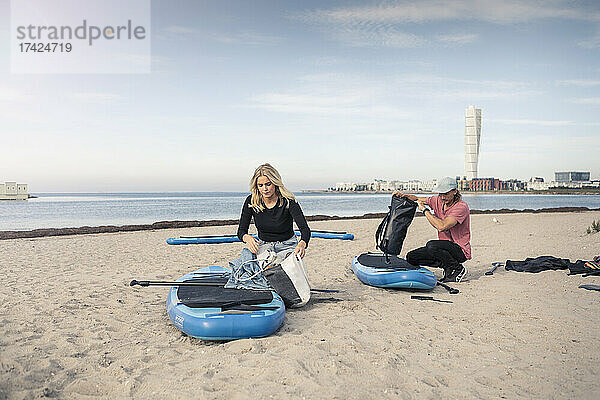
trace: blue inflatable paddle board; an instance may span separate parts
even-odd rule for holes
[[[425,268],[413,266],[403,259],[393,256],[389,256],[387,261],[384,254],[376,253],[366,253],[358,256],[353,259],[352,266],[353,271],[360,281],[368,285],[385,288],[419,289],[430,290],[436,286],[437,280],[433,272]]]
[[[229,243],[240,242],[236,235],[222,235],[220,236],[216,235],[214,236],[182,237],[178,238],[168,238],[167,243],[171,245],[196,244],[210,244]],[[311,231],[311,237],[329,239],[354,240],[354,235],[349,233],[343,232],[317,231]],[[300,236],[300,231],[295,231],[296,236]],[[258,238],[255,234],[254,238]]]
[[[219,266],[209,266],[197,270],[181,277],[176,281],[183,282],[215,283],[211,286],[171,286],[166,303],[168,316],[175,326],[187,335],[205,340],[211,340],[215,341],[262,337],[268,336],[277,330],[282,324],[285,314],[285,306],[281,297],[273,291],[262,291],[238,289],[227,289],[223,287],[227,280],[229,270]]]
[[[240,242],[237,236],[233,235],[228,235],[224,236],[215,236],[193,237],[167,238],[167,243],[171,245],[196,244],[210,244],[229,243]]]
[[[311,237],[321,238],[328,239],[353,240],[354,239],[354,235],[346,232],[342,232],[320,231],[311,231]],[[296,231],[296,235],[300,235],[300,232]]]

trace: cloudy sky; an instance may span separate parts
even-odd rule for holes
[[[270,162],[281,171],[285,182],[292,190],[325,188],[341,181],[370,181],[374,178],[424,180],[446,175],[463,175],[464,109],[472,104],[484,111],[479,176],[526,179],[537,175],[550,179],[557,170],[590,170],[593,178],[600,179],[600,4],[596,1],[502,1],[488,0],[368,2],[364,1],[152,1],[152,74],[10,74],[9,0],[0,0],[0,127],[0,179],[29,183],[31,192],[58,191],[245,191],[252,171],[259,163]]]

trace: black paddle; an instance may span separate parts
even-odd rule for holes
[[[143,287],[154,286],[222,286],[221,283],[197,282],[181,282],[171,281],[173,282],[167,281],[141,281],[133,280],[130,282],[130,286],[134,286],[138,285]]]
[[[452,301],[435,299],[431,296],[413,295],[412,294],[411,299],[424,300],[426,300],[438,302],[449,303],[453,303]]]
[[[311,288],[310,290],[311,292],[320,293],[339,293],[340,291],[341,290],[329,289],[319,289]]]
[[[583,288],[589,290],[591,290],[600,291],[600,286],[598,285],[588,284],[584,284],[586,285],[580,285],[579,288]]]
[[[492,266],[492,267],[489,271],[485,272],[485,275],[493,275],[494,271],[500,266],[504,265],[504,263],[499,262],[495,262],[491,264]]]
[[[441,286],[447,290],[450,294],[458,294],[459,292],[459,290],[451,287],[447,285],[444,283],[438,281],[437,284],[437,285]]]
[[[189,282],[163,281],[143,281],[133,280],[130,282],[130,286],[135,286],[137,285],[142,287],[155,286],[222,286],[222,283],[198,282],[199,281]],[[311,292],[322,293],[339,293],[339,290],[331,289],[317,289],[311,288]]]

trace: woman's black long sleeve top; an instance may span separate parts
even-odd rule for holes
[[[284,241],[290,239],[294,234],[293,225],[293,221],[295,221],[301,233],[301,239],[308,245],[311,236],[311,232],[300,206],[296,201],[281,197],[273,208],[264,208],[263,211],[257,212],[250,206],[251,195],[246,198],[243,206],[237,233],[238,238],[243,241],[243,236],[248,233],[249,226],[252,217],[257,228],[259,239],[266,242]]]

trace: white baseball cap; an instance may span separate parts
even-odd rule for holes
[[[454,189],[457,189],[457,183],[455,178],[449,177],[444,177],[439,180],[439,181],[436,188],[435,187],[434,192],[441,193],[446,193]]]

